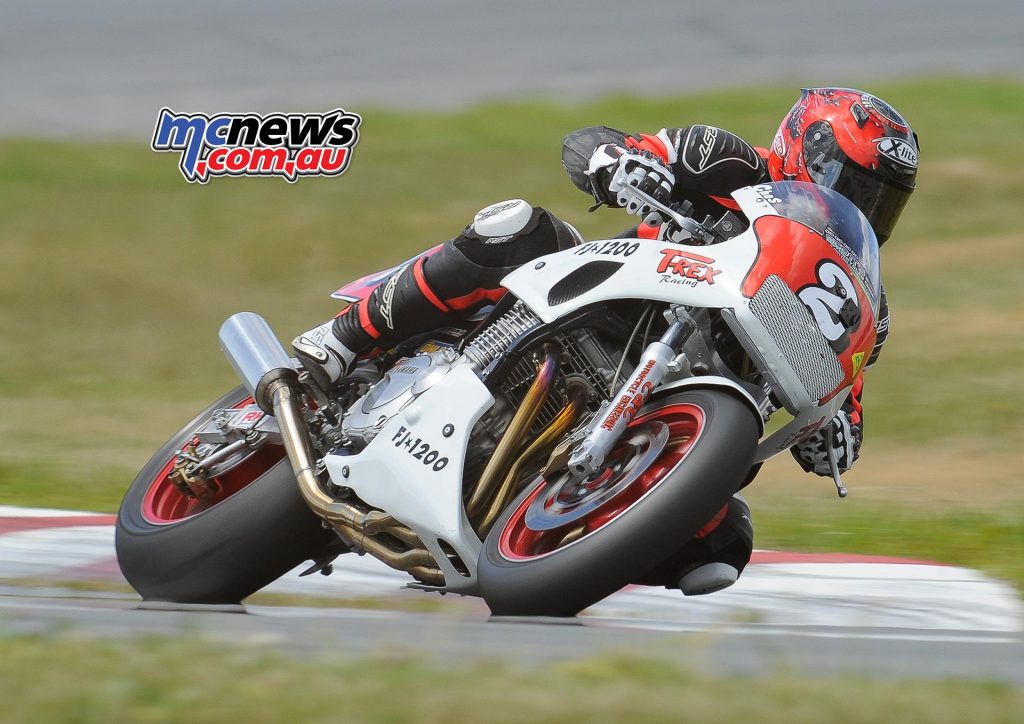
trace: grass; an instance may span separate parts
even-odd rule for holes
[[[590,657],[569,663],[513,666],[491,662],[470,668],[460,664],[442,666],[408,659],[345,660],[340,658],[296,660],[253,646],[230,646],[193,639],[96,641],[57,636],[44,638],[23,637],[5,640],[5,656],[0,659],[0,689],[4,722],[67,721],[106,724],[169,721],[324,722],[342,720],[348,722],[551,722],[692,721],[785,723],[822,722],[849,724],[888,721],[937,724],[1015,722],[1024,705],[1023,689],[992,683],[897,681],[869,681],[851,677],[831,679],[782,672],[762,678],[711,679],[666,663],[613,656]]]
[[[333,314],[337,307],[326,295],[346,280],[392,264],[455,233],[485,202],[522,195],[570,220],[589,238],[613,235],[629,221],[621,212],[584,213],[588,203],[560,171],[559,146],[563,133],[596,122],[638,131],[697,120],[721,125],[766,145],[795,94],[791,88],[658,99],[615,97],[581,105],[491,104],[449,114],[409,114],[363,109],[364,131],[349,172],[340,179],[303,179],[293,186],[276,179],[217,179],[202,187],[184,183],[171,156],[151,153],[141,142],[67,143],[28,139],[0,140],[0,437],[0,502],[113,511],[134,473],[169,434],[236,381],[217,348],[216,328],[233,311],[250,308],[264,314],[284,340]],[[892,334],[880,364],[868,377],[866,457],[850,477],[852,499],[835,504],[828,480],[814,484],[787,459],[771,464],[751,492],[761,544],[820,550],[860,548],[980,565],[1023,586],[1024,535],[1019,374],[1024,353],[1024,241],[1017,210],[1024,191],[1023,87],[1019,81],[935,79],[874,87],[913,121],[923,143],[919,187],[894,238],[883,250],[883,272],[893,311]]]

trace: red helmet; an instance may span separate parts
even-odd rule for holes
[[[866,216],[876,233],[880,244],[887,240],[902,210],[915,187],[918,156],[917,138],[902,115],[881,99],[858,90],[835,88],[803,89],[800,98],[780,125],[769,152],[767,163],[769,174],[773,181],[795,180],[812,182],[835,190],[853,202]]]

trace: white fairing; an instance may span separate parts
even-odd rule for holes
[[[476,591],[476,562],[482,545],[465,517],[462,496],[463,464],[472,427],[495,400],[468,364],[455,364],[444,377],[388,421],[371,443],[355,455],[329,455],[324,459],[331,479],[339,485],[351,487],[366,504],[385,510],[414,531],[437,560],[445,576],[445,590],[471,593]],[[439,539],[447,542],[469,567],[470,576],[461,575],[450,563],[448,557],[438,544]]]
[[[820,405],[826,394],[811,395],[802,379],[774,336],[740,289],[760,250],[753,228],[734,238],[711,246],[687,246],[666,241],[635,239],[593,241],[537,259],[506,276],[502,283],[546,324],[583,307],[619,299],[644,299],[691,307],[717,309],[770,382],[772,388],[794,419],[761,440],[755,460],[759,461],[783,451],[825,425],[840,408],[851,388],[845,388]],[[466,357],[439,371],[441,378],[388,419],[362,451],[351,455],[330,455],[324,460],[333,483],[351,489],[367,504],[386,511],[413,530],[436,559],[445,576],[444,590],[473,594],[477,592],[476,564],[482,546],[465,515],[463,501],[463,467],[472,428],[495,401]],[[747,402],[758,416],[768,406],[765,391],[724,377],[709,376],[666,378],[660,389],[713,386],[732,391]],[[515,200],[491,207],[492,213],[475,221],[487,232],[502,233],[521,223],[525,203]],[[734,195],[751,224],[762,215],[778,215],[769,199],[770,186],[743,188]],[[801,338],[821,334],[806,308],[787,287],[782,294],[791,296],[787,321]],[[452,548],[466,566],[461,572],[451,562],[441,542]]]
[[[758,217],[777,214],[772,205],[758,194],[757,187],[747,187],[733,194],[752,226],[747,231],[727,241],[710,246],[689,246],[668,241],[641,239],[598,240],[542,257],[533,263],[524,265],[503,278],[502,285],[522,300],[545,322],[550,322],[581,307],[597,302],[618,299],[647,299],[706,308],[738,308],[749,304],[740,291],[740,285],[757,257],[758,243],[752,227]],[[549,294],[558,282],[574,271],[594,261],[621,263],[622,267],[607,279],[583,294],[560,304],[549,304]]]
[[[503,285],[524,302],[545,322],[553,321],[586,305],[619,299],[647,299],[696,307],[726,310],[723,316],[750,352],[756,353],[788,411],[794,416],[793,421],[761,442],[756,458],[761,461],[780,452],[825,424],[839,410],[850,389],[844,390],[822,406],[807,391],[775,339],[751,311],[751,300],[742,294],[741,285],[756,259],[759,247],[752,223],[761,216],[779,215],[765,195],[771,195],[768,187],[754,187],[739,190],[733,195],[752,225],[747,231],[727,241],[710,246],[689,246],[666,241],[639,239],[599,240],[545,256],[512,272],[503,279]],[[571,299],[555,293],[561,281],[596,261],[605,262],[602,271],[608,277]]]
[[[550,322],[581,307],[597,302],[633,298],[712,308],[731,307],[742,301],[739,285],[756,258],[757,245],[745,234],[712,247],[687,246],[664,241],[641,239],[591,241],[574,248],[554,253],[517,269],[503,279],[502,284],[523,301],[545,322]],[[562,303],[549,304],[549,292],[567,275],[595,261],[617,263],[622,265],[610,278],[578,296]]]

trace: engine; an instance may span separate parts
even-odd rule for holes
[[[424,352],[399,360],[388,371],[366,394],[351,405],[342,417],[342,430],[347,437],[361,446],[369,444],[392,417],[444,377],[458,356],[454,350],[444,347],[434,351]]]
[[[471,479],[475,470],[486,462],[536,374],[535,364],[527,357],[521,357],[492,380],[491,376],[506,350],[520,334],[539,324],[540,320],[518,302],[514,307],[484,330],[467,347],[464,358],[477,368],[494,393],[496,403],[478,422],[472,434],[466,464],[467,476]],[[350,405],[342,417],[341,430],[346,438],[360,448],[369,444],[391,418],[444,377],[460,356],[453,348],[445,344],[428,342],[420,351],[397,361],[378,382]],[[585,328],[557,334],[554,339],[561,352],[561,362],[557,382],[539,414],[531,432],[536,435],[547,426],[566,402],[565,385],[570,378],[585,382],[590,391],[590,405],[593,412],[606,395],[613,376],[614,361],[593,333]]]

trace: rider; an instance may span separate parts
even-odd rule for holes
[[[600,204],[624,208],[644,221],[620,236],[671,240],[672,230],[650,208],[627,199],[621,192],[631,180],[660,201],[693,204],[687,213],[699,220],[739,211],[730,192],[751,184],[785,180],[806,181],[833,188],[858,206],[874,228],[880,245],[887,240],[916,183],[917,140],[908,123],[892,107],[873,95],[851,89],[806,89],[781,124],[770,149],[758,149],[728,131],[705,125],[663,129],[655,135],[629,135],[603,126],[576,130],[564,140],[563,163],[572,181]],[[333,319],[295,338],[294,352],[317,384],[326,389],[339,383],[356,357],[375,347],[388,348],[414,334],[434,329],[498,300],[505,292],[500,283],[504,276],[533,258],[575,245],[583,240],[573,227],[542,208],[515,199],[485,207],[461,233],[378,284],[366,300],[353,303]],[[753,531],[746,503],[737,495],[691,542],[641,582],[680,588],[687,595],[709,593],[732,584],[751,559]],[[827,426],[790,449],[804,471],[830,476],[825,437],[831,433],[841,471],[848,470],[858,457],[862,439],[861,376],[845,406]],[[883,290],[877,324],[877,341],[867,366],[875,362],[888,331],[888,310]]]

